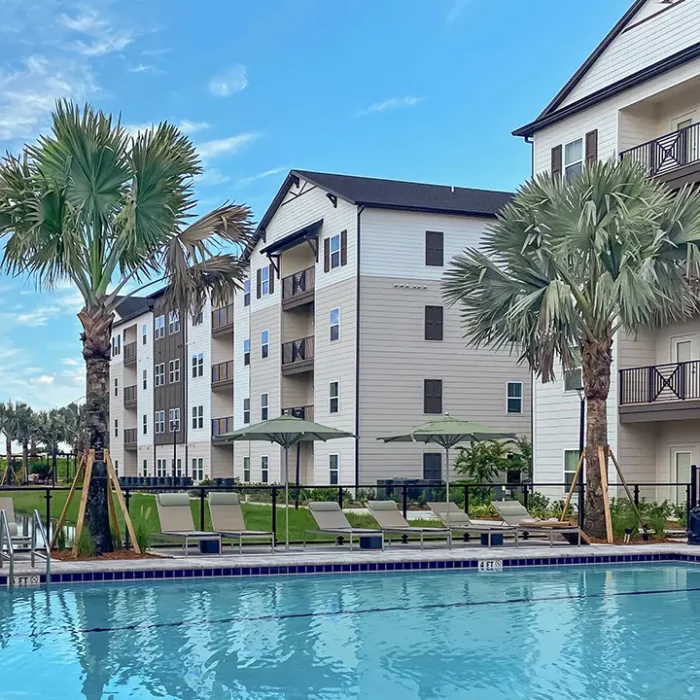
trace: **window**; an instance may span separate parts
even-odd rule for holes
[[[243,343],[244,365],[246,366],[250,364],[250,339],[246,339]]]
[[[425,329],[425,334],[424,336],[426,340],[434,340],[443,341],[443,306],[425,306],[425,317],[424,321]]]
[[[142,433],[147,436],[148,430],[147,414],[143,414],[142,417]]]
[[[424,382],[424,413],[429,414],[438,414],[442,413],[442,394],[443,384],[442,380],[426,379]]]
[[[427,480],[440,481],[442,480],[442,453],[423,453],[423,479]]]
[[[143,369],[142,372],[142,386],[143,390],[147,390],[147,369]]]
[[[169,361],[169,383],[178,383],[180,380],[180,359]]]
[[[442,267],[444,264],[444,236],[443,232],[430,231],[426,231],[425,236],[425,262],[426,266],[435,266]]]
[[[519,414],[523,412],[523,386],[522,382],[507,382],[507,413],[512,414]]]
[[[203,322],[203,309],[200,309],[198,313],[197,314],[193,314],[192,319],[192,325],[195,326],[201,325]]]
[[[142,466],[142,474],[143,478],[148,476],[148,461],[147,459],[143,459]]]
[[[203,481],[204,477],[203,458],[192,458],[192,478],[196,481]]]
[[[251,296],[251,283],[249,279],[244,281],[243,288],[243,299],[244,307],[250,306]]]
[[[340,234],[330,237],[330,268],[334,269],[340,266],[340,251],[341,247]]]
[[[161,363],[154,366],[155,382],[155,387],[161,386],[165,384],[165,363]]]
[[[339,484],[339,454],[330,454],[329,457],[329,485],[335,485]]]
[[[243,398],[243,424],[250,424],[250,398]]]
[[[261,296],[270,295],[270,266],[268,266],[261,269]]]
[[[118,334],[112,337],[112,356],[120,355],[121,343],[121,336]]]
[[[199,406],[192,406],[192,429],[199,429],[203,428],[203,405]]]
[[[579,368],[565,372],[564,375],[564,391],[567,392],[578,391],[583,388],[582,379],[582,374],[580,366]]]
[[[155,411],[154,424],[154,430],[155,434],[161,434],[165,433],[165,410]]]
[[[173,465],[175,468],[176,475],[179,479],[182,475],[182,462],[181,458],[177,458],[176,465]]]
[[[261,356],[263,359],[269,356],[269,330],[263,330],[261,334]]]
[[[192,378],[203,377],[203,353],[201,353],[192,356]]]
[[[118,396],[118,378],[115,378],[114,381],[114,395],[115,397]]]
[[[166,459],[157,459],[157,477],[165,477],[167,474],[167,468]]]
[[[119,433],[118,423],[118,419],[115,419],[114,422],[114,436],[117,437],[118,437]]]
[[[335,308],[330,310],[330,340],[331,342],[339,340],[340,328],[340,308]]]
[[[261,456],[261,483],[268,483],[269,479],[269,456]]]
[[[115,473],[118,477],[119,473],[119,464],[118,460],[115,460],[114,463],[115,471]]]
[[[243,457],[243,481],[247,483],[251,482],[250,461],[250,457]]]
[[[347,230],[343,230],[338,234],[324,239],[324,272],[329,272],[330,270],[347,264]]]
[[[180,328],[179,311],[171,311],[169,314],[169,334],[174,334],[179,332]]]
[[[164,315],[160,315],[155,317],[154,324],[154,339],[159,339],[165,337],[165,319]]]
[[[566,485],[566,492],[570,489],[572,483],[577,469],[580,455],[578,450],[565,450],[564,455],[564,481]]]
[[[147,344],[147,324],[143,324],[142,327],[142,343],[143,345]]]
[[[575,176],[581,174],[583,170],[583,139],[579,139],[564,146],[564,173],[567,180],[571,180]]]
[[[179,432],[180,428],[180,408],[169,408],[169,426],[170,432]]]
[[[261,396],[261,420],[267,420],[269,411],[269,394],[264,392]]]
[[[335,381],[329,383],[329,413],[339,413],[339,381]]]

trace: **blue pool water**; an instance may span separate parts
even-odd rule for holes
[[[506,570],[502,573],[446,572],[209,580],[58,587],[49,591],[18,589],[0,593],[0,699],[100,699],[312,699],[427,700],[480,699],[576,700],[679,699],[700,697],[700,567],[677,564]]]

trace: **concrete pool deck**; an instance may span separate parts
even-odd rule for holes
[[[395,544],[385,550],[356,550],[351,552],[345,547],[312,546],[305,550],[299,546],[278,550],[273,554],[263,548],[252,547],[241,555],[228,550],[222,555],[183,554],[182,549],[163,551],[153,558],[136,560],[102,560],[67,562],[51,560],[52,582],[81,582],[238,576],[352,573],[437,569],[451,569],[508,568],[520,566],[544,566],[672,561],[700,563],[700,549],[681,543],[665,543],[646,545],[593,545],[580,547],[565,545],[548,546],[541,543],[522,543],[516,550],[513,546],[488,548],[475,545],[457,545],[451,550],[439,545],[427,545],[423,551],[412,544]],[[39,559],[34,570],[26,556],[15,560],[14,585],[38,585],[44,582],[44,561]],[[8,585],[9,568],[6,561],[0,572],[0,585]]]

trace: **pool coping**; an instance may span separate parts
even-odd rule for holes
[[[532,548],[524,557],[522,552],[502,550],[407,550],[388,552],[293,552],[281,554],[249,554],[219,557],[161,558],[137,560],[110,560],[102,562],[52,562],[51,584],[71,583],[106,583],[143,580],[184,580],[229,577],[318,575],[410,571],[461,570],[501,570],[514,568],[664,562],[700,564],[700,547],[697,554],[687,550],[687,545],[662,544],[638,546],[595,545],[582,550],[576,547]],[[46,575],[40,571],[18,562],[15,567],[13,584],[18,587],[38,587],[46,584]],[[0,571],[0,586],[11,586],[6,568]]]

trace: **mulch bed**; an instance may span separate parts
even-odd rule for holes
[[[71,550],[52,550],[51,555],[52,560],[68,562],[77,561],[97,561],[120,560],[137,560],[159,558],[154,555],[148,554],[138,554],[131,550],[120,550],[113,552],[104,554],[100,556],[73,556]]]

